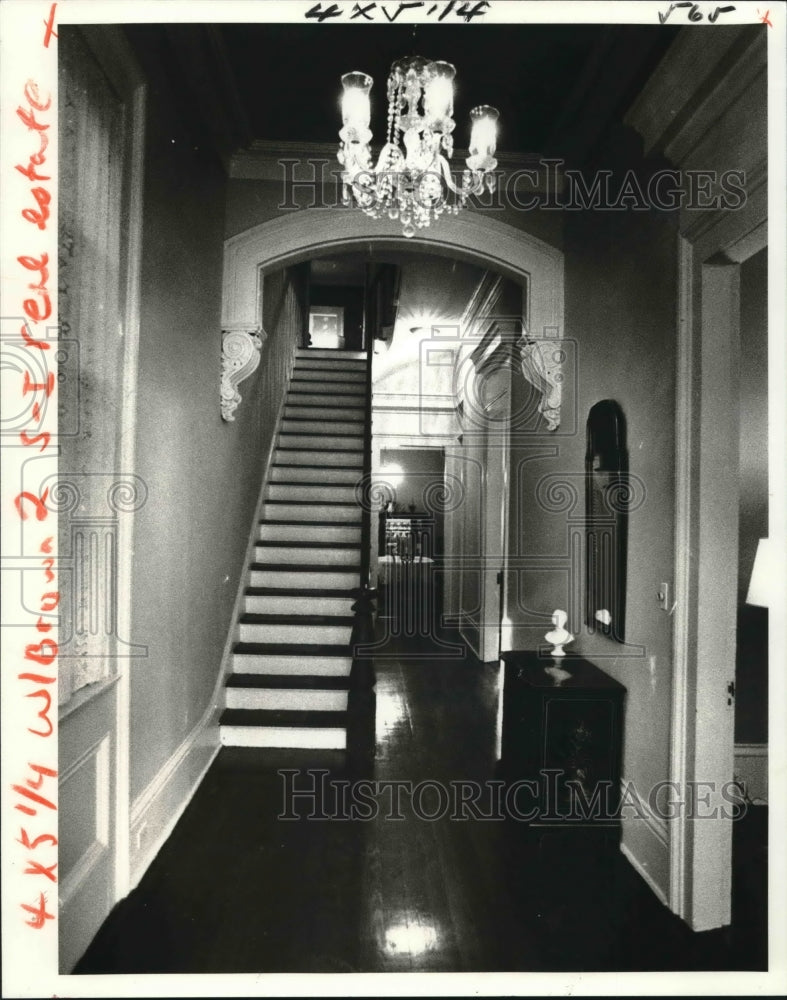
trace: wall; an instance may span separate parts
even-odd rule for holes
[[[220,311],[226,178],[220,164],[186,127],[155,64],[151,71],[146,141],[137,422],[137,472],[147,484],[150,498],[137,516],[134,559],[132,641],[148,646],[147,658],[133,661],[130,680],[130,768],[133,868],[138,872],[145,855],[185,801],[217,742],[216,732],[193,741],[213,700],[270,441],[301,319],[291,279],[279,274],[266,285],[263,322],[269,334],[257,373],[239,387],[243,400],[231,424],[221,420],[219,401],[221,345]]]
[[[301,188],[286,185],[283,168],[276,179],[260,180],[234,176],[229,182],[225,236],[228,238],[280,215],[303,208],[316,208],[323,188],[314,185],[314,172],[307,165],[297,167],[296,184],[303,178],[307,183]],[[524,231],[556,247],[560,247],[562,238],[562,212],[551,210],[519,210],[501,205],[500,207],[486,209],[488,213],[499,220]],[[332,208],[342,204],[333,184],[325,188],[325,203]],[[340,169],[335,160],[325,167],[325,177],[329,178],[331,169]],[[532,192],[528,190],[520,195],[526,202],[532,198]],[[470,208],[466,211],[485,211]],[[347,210],[361,211],[355,208]]]
[[[740,497],[739,520],[738,638],[737,644],[735,738],[738,743],[766,743],[768,736],[767,700],[768,694],[768,609],[745,604],[758,540],[768,535],[768,498],[767,297],[767,248],[742,264],[740,278],[741,319],[740,324],[741,352],[740,379]]]
[[[676,219],[651,211],[596,211],[566,214],[565,253],[565,319],[566,359],[561,428],[551,434],[534,411],[532,391],[519,374],[514,377],[514,408],[525,414],[513,435],[511,519],[513,544],[507,613],[514,625],[514,646],[530,648],[541,641],[555,607],[572,611],[571,629],[577,636],[570,650],[588,657],[627,687],[623,774],[643,794],[669,775],[672,617],[656,605],[658,583],[673,580],[674,496],[674,392],[676,333]],[[573,607],[571,594],[585,588],[570,554],[570,536],[583,537],[585,422],[591,405],[605,397],[618,401],[627,421],[629,471],[644,487],[644,503],[629,516],[626,600],[626,644],[586,633],[580,608]],[[646,872],[662,890],[666,885],[666,826],[655,822],[625,828],[624,839]],[[606,168],[637,163],[637,144],[622,131],[606,144]],[[653,165],[640,164],[638,174],[645,177]]]

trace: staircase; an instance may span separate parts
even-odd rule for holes
[[[298,349],[269,475],[254,559],[250,566],[225,695],[225,708],[220,719],[220,738],[223,745],[253,747],[346,748],[350,681],[354,591],[361,583],[362,512],[354,488],[363,475],[368,361],[364,353],[334,350]]]

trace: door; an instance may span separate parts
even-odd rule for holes
[[[485,419],[483,457],[483,490],[484,510],[482,552],[483,558],[482,587],[483,624],[481,638],[481,657],[486,663],[499,660],[502,607],[502,582],[505,578],[509,485],[510,445],[510,403],[511,369],[506,348],[502,347],[493,354],[482,373],[484,380]]]

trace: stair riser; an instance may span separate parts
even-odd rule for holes
[[[292,418],[305,418],[318,424],[318,432],[328,430],[341,432],[345,423],[352,433],[363,429],[365,418],[365,411],[363,407],[343,407],[338,410],[334,407],[322,406],[292,405],[286,404],[283,416],[285,422]],[[342,421],[342,428],[337,424],[328,427],[322,421],[331,421],[338,420]],[[297,426],[292,429],[298,430]]]
[[[244,654],[234,653],[232,659],[232,669],[233,673],[276,675],[288,675],[299,674],[315,676],[348,677],[352,666],[352,657],[334,656],[294,656],[283,654]]]
[[[292,595],[272,596],[246,595],[244,599],[244,605],[246,613],[261,614],[287,614],[352,616],[353,598],[334,598],[314,596],[306,594],[302,597],[297,597]]]
[[[326,367],[314,368],[310,366],[306,367],[297,364],[292,376],[299,380],[305,380],[319,382],[345,382],[363,385],[366,379],[366,374],[364,370],[356,371]]]
[[[294,439],[290,439],[281,442],[274,453],[274,464],[280,464],[306,466],[348,466],[357,470],[356,479],[360,476],[363,465],[363,453],[360,447],[356,450],[337,450],[337,444],[327,444],[322,450],[313,438],[301,439],[302,443]]]
[[[292,433],[280,434],[277,443],[277,449],[289,450],[296,449],[307,449],[319,452],[328,451],[343,454],[356,454],[362,457],[364,448],[363,436],[346,436],[330,434],[298,433]]]
[[[305,354],[296,354],[295,359],[295,365],[306,365],[312,368],[317,367],[330,367],[332,364],[339,368],[352,368],[358,370],[365,371],[367,363],[366,356],[355,358],[346,353],[338,357],[329,358],[327,357],[321,358],[313,357],[311,351]]]
[[[358,372],[365,372],[367,368],[366,360],[356,359],[313,358],[306,356],[297,356],[295,360],[295,365],[298,370],[303,368],[336,369]]]
[[[259,539],[265,541],[337,542],[361,543],[361,526],[334,526],[326,527],[319,525],[282,525],[260,524]]]
[[[348,691],[285,689],[270,689],[229,687],[226,691],[226,707],[232,709],[269,710],[303,710],[326,711],[347,711]]]
[[[343,485],[313,485],[305,484],[287,485],[276,483],[270,483],[267,489],[267,500],[288,500],[316,502],[320,501],[348,503],[357,501],[354,487]],[[332,512],[323,512],[323,517],[327,518],[333,519]]]
[[[328,625],[248,624],[242,622],[239,626],[239,638],[241,642],[250,643],[302,643],[319,645],[323,644],[344,645],[349,643],[352,630],[350,626]]]
[[[250,586],[255,587],[282,588],[325,589],[347,589],[359,586],[360,576],[359,571],[345,572],[325,572],[270,570],[252,570],[250,574]]]
[[[346,730],[342,728],[331,729],[255,727],[247,726],[220,726],[220,743],[225,746],[275,748],[324,749],[346,749]]]
[[[324,566],[345,565],[360,566],[360,551],[356,549],[317,549],[309,546],[285,547],[257,544],[256,549],[256,561],[266,563],[274,563],[280,565],[303,565],[308,564]]]
[[[355,486],[361,475],[361,469],[335,469],[324,466],[316,468],[312,466],[299,466],[271,466],[269,482],[307,483],[318,484],[326,483]],[[322,516],[326,516],[323,508]]]
[[[366,361],[367,357],[366,353],[361,351],[337,350],[322,348],[298,348],[296,351],[296,359],[310,359],[314,360],[319,359],[336,361],[349,360],[359,360]]]
[[[320,522],[324,519],[346,522],[350,524],[360,524],[361,516],[360,507],[336,507],[326,508],[322,503],[308,504],[266,503],[263,508],[263,517],[273,520],[310,521]]]
[[[288,433],[318,434],[320,442],[325,440],[332,434],[349,434],[358,435],[363,433],[363,420],[351,421],[335,421],[335,415],[325,409],[323,416],[327,422],[323,422],[319,414],[304,414],[316,418],[308,420],[297,420],[287,419],[286,414],[282,422],[281,431]]]
[[[341,417],[344,407],[356,409],[365,407],[365,394],[338,392],[332,394],[316,391],[307,392],[300,388],[290,388],[287,397],[287,406],[326,406],[331,408],[334,417]]]

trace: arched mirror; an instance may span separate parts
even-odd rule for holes
[[[590,410],[587,421],[587,444],[585,461],[586,483],[586,587],[585,620],[592,632],[599,632],[623,643],[625,635],[625,600],[627,544],[627,512],[629,496],[625,422],[622,410],[614,400],[598,401]]]

